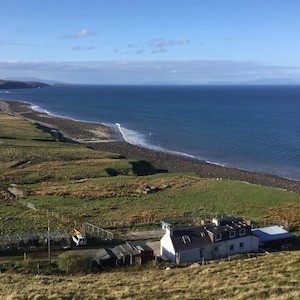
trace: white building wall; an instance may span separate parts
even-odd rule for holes
[[[212,247],[212,255],[211,259],[217,259],[222,258],[227,256],[227,246],[226,242],[217,242],[219,243],[214,243]]]
[[[213,259],[213,246],[215,245],[207,245],[207,246],[199,248],[196,248],[188,250],[178,253],[176,253],[177,263],[183,263],[196,262],[200,262],[204,259],[205,260],[209,260]]]
[[[201,261],[201,249],[192,249],[190,250],[185,251],[178,253],[176,253],[176,263],[187,263],[192,262]]]
[[[248,236],[232,239],[226,240],[226,251],[223,256],[227,256],[240,253],[244,253],[255,252],[258,250],[259,246],[259,238],[256,237],[252,235],[248,235]]]
[[[162,237],[160,245],[160,251],[161,255],[163,255],[169,258],[171,262],[176,262],[175,259],[175,252],[172,241],[170,236],[170,232],[167,228],[165,235]]]

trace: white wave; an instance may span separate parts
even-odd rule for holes
[[[203,160],[193,155],[178,151],[170,150],[159,145],[154,145],[148,142],[147,140],[147,136],[146,134],[144,135],[136,131],[125,128],[119,123],[115,123],[124,140],[128,143],[135,145],[142,146],[142,147],[156,151],[168,153],[172,155],[176,155],[190,158],[192,159],[201,160]],[[151,136],[151,134],[148,135]]]
[[[187,157],[192,159],[201,160],[201,159],[193,155],[189,154],[188,154],[184,152],[169,150],[163,150],[171,154],[176,155]]]
[[[30,108],[34,111],[47,114],[47,115],[51,115],[50,114],[46,109],[44,109],[37,105],[31,105]]]
[[[122,126],[121,125],[120,123],[116,123],[116,125],[122,136],[125,141],[130,144],[144,146],[144,147],[148,147],[146,140],[143,134],[140,133],[136,131],[129,129],[126,128]]]
[[[220,163],[207,160],[205,160],[206,163],[214,165],[223,167],[227,167],[228,165],[225,163]]]

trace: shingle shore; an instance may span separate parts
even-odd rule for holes
[[[37,122],[46,130],[50,131],[62,140],[80,142],[98,150],[117,153],[130,159],[144,160],[150,162],[155,168],[170,172],[194,172],[205,178],[218,178],[244,181],[256,184],[275,187],[293,191],[300,194],[300,182],[283,178],[277,176],[246,171],[232,168],[222,167],[186,157],[147,149],[121,141],[120,140],[114,130],[101,124],[82,122],[52,116],[32,110],[29,104],[17,101],[0,101],[0,109],[9,113],[15,115]]]

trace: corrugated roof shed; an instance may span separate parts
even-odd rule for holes
[[[263,244],[269,242],[273,242],[277,241],[279,242],[283,240],[287,240],[291,239],[291,240],[295,238],[295,236],[282,228],[281,227],[276,225],[277,226],[272,226],[268,227],[253,229],[252,232],[255,235],[259,237],[261,243]]]
[[[126,243],[133,248],[140,251],[152,251],[154,250],[145,243],[146,242],[140,241],[127,241]]]

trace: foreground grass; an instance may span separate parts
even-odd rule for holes
[[[246,259],[218,262],[203,266],[195,265],[184,268],[175,268],[166,270],[160,266],[154,266],[120,269],[95,274],[54,276],[6,273],[0,274],[0,293],[1,299],[255,299],[300,299],[300,251],[290,252],[273,253],[265,256],[259,256],[255,259]]]

